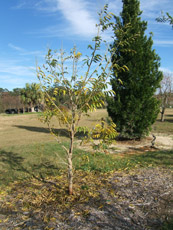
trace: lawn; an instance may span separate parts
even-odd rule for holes
[[[55,140],[53,136],[49,132],[46,125],[45,125],[39,121],[39,114],[24,114],[19,115],[0,115],[0,173],[0,184],[4,185],[15,180],[36,176],[39,177],[40,175],[45,176],[51,175],[55,176],[58,172],[60,168],[64,170],[65,166],[57,156],[57,153],[64,160],[64,152],[60,145]],[[106,155],[102,153],[85,151],[76,148],[74,156],[74,163],[76,170],[83,169],[81,170],[108,172],[108,171],[124,169],[128,170],[135,167],[153,165],[157,165],[172,168],[172,151],[164,151],[144,153],[135,155],[127,154],[124,157],[116,152],[116,154]],[[167,134],[171,134],[171,130],[173,133],[173,124],[172,120],[173,110],[169,109],[168,108],[164,123],[157,120],[153,127],[153,131]],[[107,116],[106,110],[100,109],[93,113],[92,113],[90,117],[83,117],[80,123],[90,127],[95,125],[101,118]],[[58,123],[54,120],[54,124],[57,131],[60,135],[60,139],[68,146],[68,138],[63,132],[64,127],[57,126]]]
[[[160,121],[161,114],[160,116],[160,113],[157,120],[154,124],[153,127],[153,131],[157,133],[162,133],[166,134],[173,135],[173,109],[168,109],[170,108],[166,109],[165,117],[165,121],[163,122]]]
[[[117,214],[117,209],[121,214],[120,219],[116,219],[115,224],[122,223],[121,218],[134,214],[137,220],[133,220],[129,229],[137,229],[135,223],[142,221],[140,215],[139,217],[134,208],[137,202],[141,208],[138,212],[144,212],[148,221],[156,221],[155,218],[159,216],[161,221],[157,223],[160,229],[172,229],[172,221],[169,221],[168,214],[169,208],[158,209],[151,214],[149,210],[155,210],[155,199],[157,199],[157,206],[161,207],[164,204],[161,198],[163,194],[168,194],[171,182],[171,174],[173,167],[173,150],[160,150],[130,154],[114,153],[108,154],[86,150],[78,149],[78,138],[76,138],[74,157],[73,159],[75,172],[74,185],[75,194],[70,199],[67,193],[67,184],[66,167],[62,162],[65,155],[61,145],[56,142],[45,125],[39,121],[39,114],[24,114],[19,115],[0,115],[0,122],[0,204],[2,211],[0,214],[0,229],[38,229],[38,226],[44,225],[43,229],[56,229],[53,224],[55,220],[66,222],[70,225],[66,228],[63,225],[62,229],[69,229],[73,229],[77,224],[76,219],[68,219],[68,212],[74,211],[76,217],[84,218],[83,221],[88,227],[88,220],[89,216],[96,219],[95,214],[91,214],[94,207],[99,212],[103,212],[110,218],[110,222],[115,221],[109,217]],[[168,135],[173,134],[173,109],[168,109],[164,122],[160,122],[159,118],[153,126],[153,132]],[[98,110],[89,117],[83,117],[80,124],[91,127],[103,117],[107,116],[106,110]],[[60,127],[54,119],[55,128],[59,135],[64,145],[68,146],[68,138],[63,132],[64,127]],[[129,190],[135,196],[134,200],[130,202]],[[145,207],[146,199],[150,199],[150,207]],[[170,196],[166,195],[164,202],[170,202]],[[16,228],[10,228],[12,218],[15,224]],[[131,205],[125,208],[123,199]],[[34,227],[28,228],[24,225],[30,226],[31,219]],[[51,182],[56,182],[56,187],[52,186]],[[57,209],[60,216],[55,216]],[[26,213],[17,216],[15,213]],[[115,189],[119,187],[121,194]],[[102,229],[101,226],[95,229]],[[126,214],[123,210],[128,210]],[[38,220],[36,217],[40,213]],[[104,194],[107,198],[103,199]],[[105,210],[103,207],[110,208]],[[60,155],[61,159],[56,156]]]

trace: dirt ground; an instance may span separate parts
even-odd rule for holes
[[[164,150],[172,150],[173,148],[173,135],[167,135],[159,133],[154,133],[154,135],[156,138],[154,144],[154,146],[152,146],[152,142],[154,138],[151,133],[148,137],[146,137],[139,141],[132,140],[126,141],[116,141],[116,143],[108,147],[110,148],[106,150],[107,153],[116,154],[114,153],[119,153],[126,154],[124,153],[130,154],[141,153],[149,151]],[[91,144],[87,144],[80,146],[81,141],[77,141],[77,144],[78,148],[89,151],[93,151],[92,145]],[[95,141],[95,144],[97,144],[97,141]]]
[[[135,150],[142,149],[142,148],[147,151],[151,150],[152,143],[153,139],[153,137],[152,134],[154,134],[155,138],[156,137],[154,146],[153,150],[154,149],[166,150],[173,149],[173,135],[169,135],[161,134],[157,133],[152,133],[147,137],[143,139],[140,141],[117,141],[116,145],[113,146],[116,147],[115,151],[120,151],[122,152],[130,150],[129,151]]]
[[[100,230],[163,230],[162,225],[171,219],[168,219],[173,215],[172,202],[173,202],[172,179],[171,170],[156,168],[144,168],[129,173],[119,172],[114,173],[109,177],[104,177],[103,175],[95,181],[98,194],[92,193],[94,187],[92,187],[86,192],[86,196],[78,195],[67,199],[66,204],[68,208],[61,210],[59,196],[56,189],[54,188],[40,186],[39,198],[34,192],[36,190],[31,190],[30,185],[23,185],[21,190],[14,188],[10,196],[7,196],[4,203],[4,200],[0,201],[0,229],[5,230],[29,230],[33,229],[42,230]],[[27,204],[32,204],[32,208],[26,211]],[[50,194],[52,197],[48,203],[48,197],[43,194]],[[33,200],[28,199],[30,193],[33,193]],[[98,180],[101,186],[97,186]]]

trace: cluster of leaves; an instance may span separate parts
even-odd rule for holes
[[[101,120],[101,123],[96,124],[94,128],[90,129],[89,127],[78,127],[78,131],[83,133],[86,134],[81,143],[81,144],[91,142],[93,146],[93,149],[98,150],[99,148],[99,150],[103,149],[104,150],[108,148],[108,146],[114,142],[115,142],[115,138],[119,135],[118,134],[116,130],[116,126],[110,118],[106,118],[108,119],[106,121],[103,117]]]
[[[173,17],[167,12],[166,11],[166,16],[162,11],[162,15],[160,17],[156,18],[157,23],[158,22],[161,22],[166,23],[164,22],[169,22],[170,26],[171,24],[173,29]]]

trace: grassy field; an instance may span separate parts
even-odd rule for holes
[[[39,121],[39,114],[21,114],[19,115],[0,115],[0,148],[8,148],[16,146],[20,146],[37,143],[41,143],[50,142],[54,141],[54,139],[50,134],[47,126]],[[160,114],[154,125],[152,131],[158,133],[173,134],[173,109],[167,109],[166,111],[165,122],[160,122]],[[93,113],[92,112],[90,117],[83,117],[80,123],[82,125],[92,127],[103,117],[108,116],[106,109],[100,109]],[[63,132],[63,127],[59,126],[57,121],[54,121],[55,127],[60,134],[60,138],[66,142],[67,138]]]
[[[69,198],[67,191],[67,182],[66,167],[57,156],[57,153],[64,160],[65,154],[60,144],[56,142],[49,132],[46,125],[42,124],[39,120],[39,114],[22,114],[20,115],[0,115],[0,202],[4,211],[0,212],[0,216],[4,221],[0,219],[0,227],[5,226],[1,229],[8,229],[7,223],[11,226],[14,219],[17,218],[20,225],[23,220],[30,222],[32,215],[38,217],[38,212],[43,213],[38,224],[44,222],[45,224],[54,222],[56,218],[51,218],[51,214],[53,206],[59,209],[62,215],[71,209],[76,209],[77,216],[82,205],[84,205],[84,210],[80,215],[85,218],[88,214],[87,209],[89,200],[92,199],[92,204],[97,205],[98,210],[108,205],[103,203],[103,199],[99,194],[99,189],[106,189],[109,195],[114,194],[114,188],[107,182],[116,172],[122,177],[134,174],[140,170],[152,170],[169,171],[169,176],[173,166],[173,150],[161,151],[140,152],[140,154],[128,154],[117,153],[108,154],[81,150],[77,146],[78,138],[76,138],[76,146],[73,159],[74,165],[74,181],[75,195]],[[164,135],[169,135],[173,134],[173,109],[168,109],[164,122],[160,122],[159,118],[153,126],[153,132],[158,133],[164,133]],[[89,117],[83,117],[81,121],[81,125],[92,127],[103,117],[107,116],[106,110],[98,110]],[[64,145],[68,146],[68,138],[63,132],[64,127],[60,127],[54,119],[53,123]],[[158,229],[167,230],[172,230],[173,221],[169,219]],[[57,188],[45,183],[45,180],[56,182]],[[15,218],[9,218],[14,211],[18,214]],[[15,229],[24,229],[23,226],[16,227]],[[110,202],[111,197],[105,202]],[[144,187],[141,191],[146,191]],[[53,228],[44,228],[47,229],[55,229]],[[157,175],[152,177],[157,178]],[[33,220],[37,219],[34,216]],[[113,209],[115,204],[113,203]]]
[[[4,148],[12,146],[20,146],[30,144],[38,143],[42,143],[54,141],[54,139],[50,134],[49,130],[47,129],[47,125],[45,125],[39,121],[39,114],[22,114],[18,115],[0,115],[0,148]],[[92,113],[90,117],[83,117],[81,120],[80,125],[84,125],[86,126],[93,127],[97,122],[101,120],[102,117],[106,117],[108,115],[107,114],[106,110],[98,110],[94,113]],[[63,129],[65,127],[60,127],[58,122],[55,119],[53,122],[55,126],[56,131],[59,132],[60,138],[65,141],[67,138],[65,134],[64,136]]]
[[[47,176],[50,175],[56,175],[60,169],[64,168],[57,156],[58,153],[64,159],[64,152],[60,145],[56,143],[53,136],[49,132],[46,126],[38,120],[39,116],[38,114],[28,114],[24,115],[1,115],[0,118],[0,184],[5,185],[16,180],[20,180],[26,178],[43,175]],[[100,153],[91,153],[76,149],[74,162],[76,170],[79,169],[91,171],[100,171],[105,172],[113,170],[124,169],[128,170],[135,167],[154,165],[159,165],[167,167],[172,167],[172,157],[173,151],[161,152],[154,153],[154,152],[137,155],[128,155],[122,158],[122,156],[118,154],[107,155]],[[173,133],[173,109],[168,109],[165,119],[165,122],[161,122],[157,120],[153,127],[154,132],[160,132],[165,134],[169,134]],[[90,117],[83,117],[80,123],[91,127],[103,117],[107,116],[106,110],[97,110],[96,112],[92,113]],[[68,145],[68,138],[63,133],[63,127],[58,126],[56,121],[54,121],[56,130],[60,133],[60,137],[65,144]]]
[[[163,133],[173,135],[173,109],[166,109],[165,117],[165,121],[163,122],[160,121],[160,116],[161,118],[160,113],[157,120],[154,124],[153,127],[153,132],[159,133]]]

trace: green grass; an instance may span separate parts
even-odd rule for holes
[[[37,113],[31,114],[25,113],[26,117],[21,114],[9,115],[1,116],[0,123],[0,185],[6,185],[16,180],[23,180],[31,177],[34,175],[38,177],[43,176],[56,175],[60,170],[65,169],[66,166],[60,163],[60,161],[57,157],[57,152],[64,160],[64,153],[63,149],[59,144],[55,143],[53,138],[50,134],[45,125],[39,122],[38,119]],[[74,166],[76,170],[104,172],[109,172],[113,170],[128,170],[139,167],[157,166],[171,168],[173,164],[173,150],[169,151],[148,152],[146,153],[134,155],[124,155],[124,156],[117,154],[107,155],[103,153],[95,153],[87,152],[77,149],[74,153]],[[156,132],[165,133],[165,135],[173,133],[173,109],[167,109],[166,111],[165,122],[160,122],[158,119],[152,128]],[[97,110],[96,112],[92,113],[90,117],[83,117],[80,124],[85,124],[86,126],[93,127],[101,117],[106,117],[107,113],[105,109],[103,110]],[[67,137],[61,134],[61,140],[66,143],[67,141]],[[55,122],[57,130],[62,129]]]
[[[97,153],[93,154],[87,153],[83,153],[83,154],[82,158],[81,156],[76,159],[75,166],[76,169],[80,169],[84,170],[93,171],[108,172],[114,170],[130,170],[135,168],[144,167],[157,167],[173,168],[173,150],[169,151],[165,151],[149,152],[141,154],[133,155],[127,155],[123,157],[119,156],[111,155],[106,155],[102,153]]]
[[[173,228],[173,218],[169,219],[171,220],[166,221],[163,225],[162,229],[160,230],[172,230]]]
[[[170,134],[170,135],[173,134],[173,109],[166,109],[165,116],[165,121],[163,122],[160,121],[160,116],[161,118],[160,113],[158,117],[158,118],[154,124],[152,128],[152,131],[159,133]]]
[[[27,179],[33,177],[33,176],[38,178],[50,176],[54,176],[66,168],[66,166],[60,162],[65,159],[65,153],[62,148],[60,144],[52,142],[53,143],[39,144],[34,144],[12,147],[5,148],[0,150],[0,185],[5,186],[12,182]],[[149,152],[143,154],[133,155],[128,155],[124,156],[111,154],[107,155],[103,153],[91,153],[76,149],[74,152],[74,156],[73,161],[75,170],[91,171],[98,172],[110,172],[114,170],[130,170],[135,168],[144,167],[161,167],[172,168],[173,164],[173,150],[169,151],[165,151]],[[61,161],[57,156],[57,152],[61,156]],[[68,147],[67,143],[64,144]]]
[[[19,147],[17,146],[5,148],[0,150],[0,185],[6,185],[10,182],[30,178],[34,175],[40,177],[40,175],[46,176],[51,175],[56,175],[59,170],[63,167],[59,162],[56,153],[57,153],[64,158],[64,154],[63,150],[61,146],[55,143],[47,143],[45,144],[36,144],[24,145]]]

